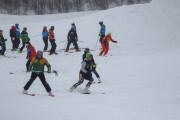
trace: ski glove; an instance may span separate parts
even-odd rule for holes
[[[101,36],[101,33],[97,34],[100,36]]]

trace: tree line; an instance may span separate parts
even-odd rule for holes
[[[151,1],[152,0],[0,0],[0,13],[3,14],[25,15],[36,14],[36,15],[49,14],[64,13],[82,11],[101,10],[123,5],[138,4],[147,3]]]

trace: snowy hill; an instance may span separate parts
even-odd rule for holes
[[[0,107],[0,120],[9,120],[13,119],[18,120],[50,120],[85,120],[161,120],[180,120],[180,89],[179,85],[180,71],[179,57],[180,51],[180,21],[180,2],[177,0],[154,0],[151,4],[118,7],[108,10],[98,12],[76,13],[59,15],[37,16],[10,16],[0,15],[0,29],[4,29],[4,37],[8,37],[7,49],[11,49],[11,44],[9,36],[9,30],[12,24],[19,22],[21,29],[26,26],[32,43],[35,46],[36,50],[43,49],[43,42],[41,36],[33,37],[41,34],[42,27],[46,25],[49,29],[50,25],[54,25],[57,45],[57,50],[65,48],[66,43],[60,41],[65,41],[72,22],[76,22],[79,40],[84,42],[79,42],[80,47],[88,47],[94,50],[98,36],[99,28],[98,21],[103,20],[107,28],[107,32],[112,32],[112,37],[118,41],[119,54],[117,49],[116,44],[110,43],[110,49],[108,57],[98,57],[100,44],[98,48],[93,54],[98,65],[97,70],[101,76],[102,80],[102,84],[93,84],[90,89],[93,94],[87,95],[83,95],[79,93],[85,88],[86,81],[71,94],[67,91],[78,79],[78,73],[80,68],[81,58],[83,51],[76,53],[71,53],[67,56],[63,51],[56,56],[49,56],[47,52],[43,55],[48,59],[53,69],[59,72],[58,76],[51,74],[46,74],[46,78],[52,89],[52,91],[56,96],[53,98],[48,96],[45,90],[37,78],[29,90],[30,93],[36,93],[37,95],[32,97],[21,94],[23,87],[30,77],[30,73],[25,73],[26,51],[21,54],[16,52],[6,51],[6,56],[15,56],[18,58],[7,58],[0,56],[0,92],[1,98]],[[98,80],[94,75],[95,81]],[[8,74],[12,72],[15,74]],[[100,93],[105,92],[105,94]]]

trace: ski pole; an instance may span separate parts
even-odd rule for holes
[[[119,49],[117,44],[116,42],[116,47],[119,55]]]
[[[60,43],[64,42],[68,42],[66,41],[60,41]]]
[[[96,51],[97,46],[99,38],[99,35],[97,39],[97,40],[94,51]]]
[[[79,41],[77,42],[82,42],[83,44],[83,41]]]
[[[35,37],[42,36],[40,34],[38,35],[32,36]]]

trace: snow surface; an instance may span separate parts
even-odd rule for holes
[[[37,79],[30,88],[28,92],[38,94],[34,97],[28,96],[21,94],[23,87],[30,77],[30,73],[25,73],[26,51],[21,54],[7,50],[6,56],[17,56],[17,58],[7,58],[0,56],[0,93],[1,97],[0,101],[0,120],[89,120],[180,120],[180,69],[179,58],[180,50],[180,0],[154,0],[149,4],[119,7],[103,11],[95,12],[76,13],[59,15],[33,16],[12,16],[0,15],[0,29],[4,29],[4,36],[8,38],[7,46],[8,50],[12,47],[9,36],[9,29],[15,22],[20,23],[21,31],[24,26],[27,26],[31,42],[35,46],[36,50],[43,49],[44,45],[41,36],[35,36],[41,34],[42,27],[46,25],[49,29],[50,25],[54,25],[57,45],[57,50],[65,48],[66,43],[61,41],[65,41],[72,22],[75,22],[77,26],[79,39],[84,43],[79,42],[80,47],[87,47],[94,49],[98,37],[99,27],[98,22],[103,19],[108,31],[112,32],[112,37],[118,41],[119,54],[117,49],[116,44],[110,43],[110,49],[108,57],[98,57],[100,45],[98,44],[97,50],[93,53],[95,60],[98,64],[97,69],[102,79],[102,84],[92,84],[91,89],[92,95],[84,95],[80,94],[83,90],[87,81],[77,88],[77,90],[71,93],[67,91],[78,79],[78,73],[80,68],[81,58],[83,51],[76,53],[71,53],[67,56],[63,51],[58,55],[49,56],[48,53],[44,53],[44,57],[48,59],[53,68],[59,72],[59,77],[52,74],[46,74],[46,78],[52,89],[52,92],[57,96],[53,97],[48,96],[40,81]],[[8,74],[13,71],[16,74]],[[96,82],[97,77],[94,77]],[[100,93],[105,92],[105,94]]]

